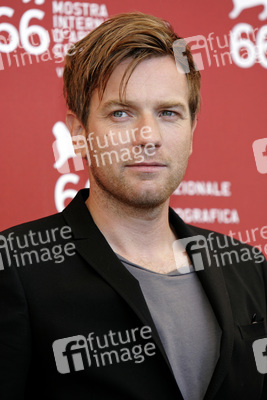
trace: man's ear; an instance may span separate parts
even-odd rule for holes
[[[81,157],[86,158],[87,156],[87,145],[86,141],[87,137],[86,134],[86,130],[76,115],[76,114],[69,110],[68,109],[66,116],[66,125],[72,137],[72,141],[74,149],[76,155],[80,155]]]
[[[191,128],[192,136],[191,140],[190,155],[191,155],[193,151],[193,135],[197,125],[197,118],[195,118],[192,124],[192,130]]]

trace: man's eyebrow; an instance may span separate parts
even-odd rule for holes
[[[115,100],[109,100],[104,103],[101,107],[101,111],[104,112],[114,107],[138,107],[138,104],[134,102],[130,101],[123,101],[117,100],[113,99]],[[182,109],[182,111],[186,112],[188,108],[184,103],[176,100],[170,100],[166,101],[159,101],[154,104],[158,108],[178,108]]]
[[[100,107],[101,109],[101,111],[105,111],[113,107],[125,107],[134,106],[134,103],[132,102],[126,102],[118,100],[108,100]]]
[[[182,109],[182,111],[186,112],[188,108],[185,103],[175,100],[173,100],[168,101],[160,101],[157,103],[157,107],[162,108],[178,108]]]

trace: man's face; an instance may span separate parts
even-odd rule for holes
[[[87,141],[89,149],[91,164],[89,170],[91,190],[97,186],[98,193],[111,196],[131,206],[146,208],[154,207],[165,202],[180,183],[184,175],[192,148],[192,139],[193,129],[191,123],[188,102],[188,88],[186,76],[178,71],[174,60],[169,56],[163,56],[144,60],[135,69],[128,82],[123,103],[119,102],[119,88],[123,74],[131,60],[124,61],[112,73],[101,101],[97,89],[93,93],[90,105],[90,112],[87,129]]]

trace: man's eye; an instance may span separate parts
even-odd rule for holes
[[[126,117],[127,115],[127,113],[125,111],[120,110],[112,112],[112,116],[116,117],[114,118],[119,118]]]
[[[161,115],[169,117],[177,115],[177,113],[173,111],[167,110],[163,110],[161,113]]]

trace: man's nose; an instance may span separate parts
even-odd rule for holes
[[[146,115],[141,118],[138,122],[138,124],[135,129],[135,140],[134,145],[139,145],[144,146],[147,144],[152,144],[156,147],[160,147],[162,144],[162,138],[159,123],[154,116],[150,116]]]

